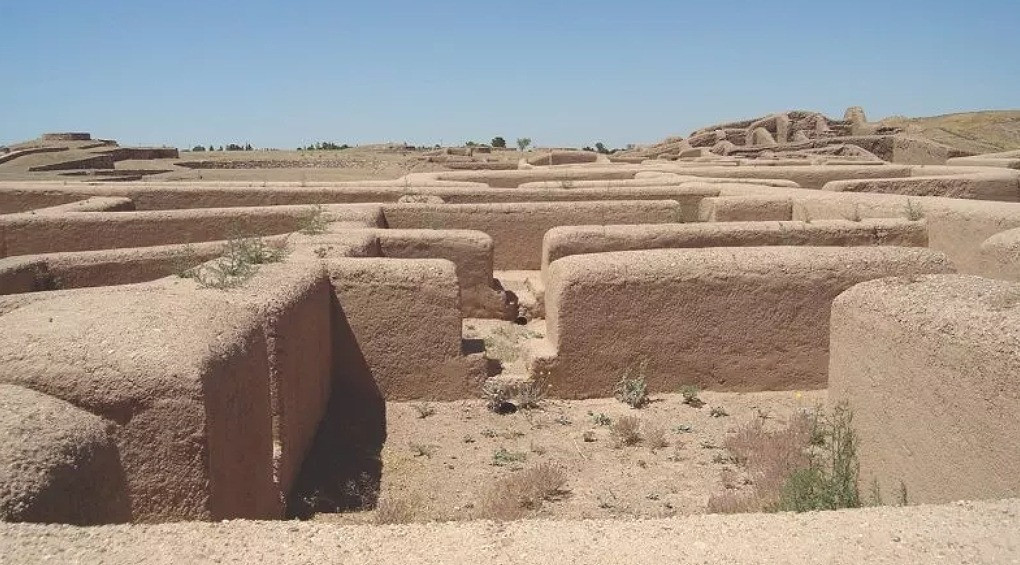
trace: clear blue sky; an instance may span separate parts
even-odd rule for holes
[[[4,0],[0,6],[0,144],[32,138],[45,131],[83,130],[127,144],[222,144],[232,141],[287,148],[318,140],[352,143],[403,141],[420,144],[486,141],[499,134],[509,141],[526,136],[543,145],[649,142],[723,120],[751,117],[785,109],[813,109],[840,116],[848,105],[862,105],[872,120],[894,114],[927,115],[979,109],[1020,108],[1020,5],[1017,0],[687,1],[678,0],[410,1],[164,1]]]

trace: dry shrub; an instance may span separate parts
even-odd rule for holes
[[[782,496],[784,486],[794,473],[810,465],[810,457],[807,449],[811,442],[816,423],[811,415],[801,412],[792,418],[786,428],[774,431],[766,431],[763,427],[763,420],[759,418],[741,427],[736,434],[726,439],[724,446],[732,455],[732,461],[745,467],[753,487],[750,493],[728,492],[710,497],[708,504],[708,512],[727,513],[764,511],[776,506]]]
[[[541,379],[535,379],[525,381],[494,379],[490,379],[482,385],[482,395],[489,409],[498,413],[506,413],[508,404],[515,409],[534,409],[539,408],[544,399],[549,386]]]
[[[483,496],[478,509],[479,518],[505,521],[521,519],[540,508],[545,501],[553,500],[565,494],[566,476],[559,467],[546,462],[526,470],[521,471],[496,482]]]
[[[385,498],[380,501],[376,508],[375,523],[380,524],[402,524],[414,521],[418,514],[418,504],[414,501],[404,498]]]
[[[647,365],[647,359],[641,361],[636,365],[629,366],[622,377],[615,386],[614,395],[616,399],[634,408],[643,408],[649,401],[646,379]]]
[[[641,443],[642,439],[640,419],[634,416],[623,416],[611,425],[611,435],[614,441],[615,447],[632,446]]]
[[[659,427],[653,427],[647,429],[644,433],[644,440],[648,447],[653,451],[664,448],[669,446],[669,442],[666,437],[666,433],[664,429]]]

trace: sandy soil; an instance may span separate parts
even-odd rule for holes
[[[0,562],[23,564],[46,563],[118,564],[211,563],[321,564],[332,563],[415,564],[533,564],[634,565],[675,563],[720,564],[844,564],[1020,563],[1020,499],[930,506],[884,507],[832,512],[693,516],[655,520],[522,521],[504,524],[486,521],[378,526],[344,526],[311,522],[190,522],[85,528],[58,525],[0,524]]]
[[[382,501],[404,501],[416,509],[415,521],[470,519],[480,517],[480,503],[495,481],[548,461],[564,471],[567,477],[566,494],[542,505],[531,516],[556,519],[665,517],[703,513],[709,496],[724,489],[721,474],[724,469],[733,469],[721,447],[726,436],[751,419],[765,417],[769,426],[782,426],[794,411],[812,409],[825,401],[825,391],[800,392],[732,393],[701,392],[705,405],[696,409],[684,404],[680,394],[655,395],[647,407],[635,410],[613,398],[578,401],[546,400],[539,409],[500,416],[488,410],[482,400],[422,403],[387,403],[388,438],[383,450]],[[595,420],[601,414],[616,422],[623,416],[638,416],[646,440],[635,446],[619,446],[613,437],[612,426],[600,425]],[[375,520],[374,511],[320,516],[316,519],[345,523],[369,523]],[[660,429],[668,446],[651,446],[646,438]],[[728,416],[712,416],[713,408],[723,410]]]
[[[152,170],[165,172],[145,176],[142,180],[177,181],[249,181],[255,184],[265,182],[337,182],[359,180],[379,180],[396,179],[409,173],[449,170],[440,163],[427,162],[423,151],[382,148],[378,146],[365,146],[336,151],[228,151],[199,152],[181,151],[179,159],[133,160],[118,161],[115,165],[115,170],[134,171]],[[65,171],[27,172],[28,166],[53,163],[67,159],[67,154],[50,153],[23,157],[0,165],[0,180],[58,180],[73,182],[104,180],[102,176],[67,176]],[[477,159],[516,162],[522,155],[511,151],[480,155]],[[208,161],[227,168],[208,168],[194,169],[178,165],[179,162]]]

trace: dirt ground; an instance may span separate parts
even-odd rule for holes
[[[246,151],[181,152],[179,159],[130,160],[118,161],[114,169],[124,171],[166,171],[144,176],[141,181],[218,181],[251,182],[253,186],[266,182],[337,182],[363,180],[386,180],[399,178],[409,173],[449,170],[440,163],[430,162],[421,150],[388,148],[372,145],[342,150],[298,151],[294,150]],[[103,180],[101,175],[67,175],[68,171],[27,172],[27,166],[58,162],[67,158],[67,153],[47,153],[21,158],[0,165],[0,180],[59,180],[69,182],[87,182]],[[490,154],[478,156],[479,160],[508,161],[516,162],[523,155],[514,151],[497,151]],[[214,168],[189,168],[178,164],[197,161],[210,162]]]
[[[382,451],[383,469],[379,505],[407,509],[400,521],[440,521],[490,518],[492,498],[506,495],[496,484],[549,464],[563,473],[565,484],[556,495],[518,516],[524,518],[571,519],[602,518],[655,518],[705,513],[709,497],[729,489],[749,488],[742,480],[744,470],[734,465],[723,446],[726,436],[752,420],[763,419],[766,429],[783,427],[797,411],[814,410],[825,402],[826,391],[798,391],[743,393],[699,392],[700,408],[685,403],[681,393],[651,395],[649,404],[636,410],[614,398],[583,400],[554,400],[555,390],[535,408],[504,415],[493,413],[482,398],[452,402],[387,402],[387,440]],[[545,320],[537,319],[525,325],[490,319],[465,319],[464,338],[484,340],[488,357],[502,361],[504,376],[523,377],[527,342],[544,338]],[[385,519],[375,511],[320,515],[316,519],[344,523],[370,523]],[[637,418],[640,441],[633,445],[622,445],[617,431],[622,418]]]
[[[754,393],[699,393],[705,404],[698,409],[685,404],[680,394],[653,395],[649,406],[636,410],[612,398],[579,401],[545,400],[539,408],[501,416],[488,410],[482,399],[450,402],[395,402],[387,404],[388,437],[382,453],[383,471],[380,500],[389,503],[399,502],[414,509],[414,521],[447,521],[482,517],[480,505],[496,481],[547,462],[564,471],[567,480],[562,494],[529,513],[528,517],[558,519],[664,517],[704,513],[709,496],[725,489],[721,475],[725,468],[737,472],[722,446],[726,436],[751,419],[766,418],[766,426],[783,426],[796,410],[812,410],[825,401],[826,391]],[[621,446],[614,440],[612,424],[629,415],[639,418],[643,442],[633,446]],[[321,520],[345,523],[369,523],[376,520],[374,511],[316,516]],[[649,437],[661,432],[664,445],[649,444]]]

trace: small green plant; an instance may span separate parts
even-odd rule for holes
[[[487,380],[482,387],[482,394],[487,406],[492,412],[503,413],[511,412],[519,409],[524,410],[539,408],[541,403],[544,399],[549,386],[545,384],[544,379],[536,379],[521,381],[515,380],[493,379]]]
[[[700,390],[696,385],[683,385],[680,389],[680,393],[683,398],[683,403],[695,408],[701,408],[705,403],[699,398]]]
[[[554,421],[559,424],[565,426],[572,425],[572,421],[569,417],[564,414],[560,414]]]
[[[689,424],[679,424],[673,428],[673,431],[678,434],[684,434],[693,432],[693,427]]]
[[[592,416],[593,424],[597,426],[609,426],[612,424],[612,420],[609,416],[604,413],[594,413],[588,412]]]
[[[795,471],[785,482],[775,510],[799,512],[817,510],[833,510],[843,508],[859,508],[862,504],[858,488],[859,464],[857,456],[858,440],[852,426],[852,412],[844,402],[835,407],[831,416],[816,418],[815,425],[819,427],[825,443],[808,454],[808,466]]]
[[[170,264],[171,271],[179,278],[194,278],[195,274],[195,266],[199,261],[198,255],[193,246],[189,243],[184,246],[179,254],[174,257]]]
[[[489,428],[486,428],[480,432],[480,435],[487,438],[494,438],[497,436],[497,432]]]
[[[298,224],[299,228],[299,232],[305,235],[319,235],[325,233],[329,222],[324,208],[321,204],[317,204],[309,213],[301,217]]]
[[[192,269],[190,278],[194,278],[200,285],[209,288],[226,289],[238,286],[252,277],[260,265],[281,261],[287,254],[286,245],[270,244],[258,237],[236,237],[228,240],[222,256],[213,262]]]
[[[645,376],[646,374],[647,360],[643,360],[635,366],[628,368],[614,389],[614,395],[616,399],[634,408],[640,408],[646,405],[649,400]]]
[[[911,221],[918,221],[924,218],[923,211],[919,206],[915,205],[911,199],[907,199],[906,206],[906,218]]]
[[[724,417],[728,417],[729,415],[725,409],[721,407],[713,407],[710,411],[710,416],[715,418]]]
[[[492,463],[493,466],[505,466],[525,461],[527,458],[527,453],[521,452],[509,451],[502,447],[493,452]]]
[[[424,419],[435,414],[436,410],[432,404],[428,402],[417,402],[417,403],[410,404],[417,414],[419,419]]]

